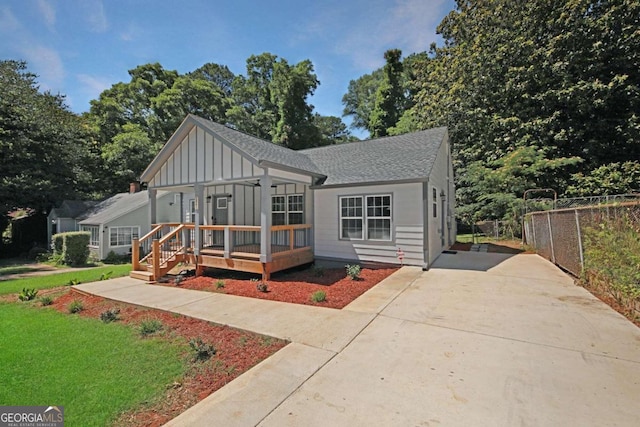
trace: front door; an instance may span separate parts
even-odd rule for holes
[[[228,225],[228,196],[213,196],[213,215],[212,219],[213,225]],[[213,242],[214,246],[224,246],[224,231],[220,231],[216,230],[213,234]]]

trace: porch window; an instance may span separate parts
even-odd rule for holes
[[[391,241],[392,199],[391,195],[368,195],[366,196],[348,196],[340,197],[340,238],[351,240],[362,240]]]
[[[89,246],[94,247],[98,247],[99,245],[99,226],[95,226],[83,225],[80,227],[80,231],[86,232],[90,232],[90,237]]]
[[[280,195],[272,196],[272,226],[283,225],[304,224],[304,196],[301,194],[294,194],[292,195]]]
[[[139,238],[139,226],[122,226],[120,227],[112,227],[109,229],[110,237],[110,247],[125,246],[130,246],[133,239]]]

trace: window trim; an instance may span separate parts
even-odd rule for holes
[[[373,242],[381,244],[388,244],[394,242],[393,225],[393,215],[394,211],[393,206],[393,193],[367,193],[363,194],[344,195],[338,196],[339,234],[339,240],[348,241],[352,241]],[[377,239],[369,237],[368,226],[368,219],[389,219],[389,239]],[[368,215],[368,199],[375,197],[389,197],[389,204],[390,216],[385,216],[381,217]],[[362,200],[362,216],[358,217],[342,217],[342,199],[359,198]],[[362,226],[362,238],[357,238],[343,237],[343,219],[357,219],[361,220]]]
[[[134,238],[133,235],[134,235],[133,230],[136,228],[138,239],[140,235],[140,226],[113,226],[109,228],[109,247],[114,248],[127,247],[131,246]],[[117,237],[118,236],[117,229],[130,229],[130,242],[125,244],[119,244]],[[111,237],[114,229],[116,232],[116,244],[112,245]]]
[[[90,238],[88,246],[94,248],[96,248],[100,246],[100,235],[99,237],[100,231],[99,232],[100,228],[98,225],[81,225],[80,227],[80,231],[87,232],[91,233],[90,234]],[[95,236],[94,235],[95,232]]]
[[[272,226],[273,224],[273,214],[284,214],[284,225],[292,225],[290,220],[290,214],[302,214],[303,223],[302,221],[301,225],[305,223],[305,208],[304,193],[294,193],[290,194],[275,194],[271,195],[271,214]],[[290,197],[294,197],[299,195],[302,199],[302,211],[293,211],[289,210]],[[276,197],[280,198],[284,198],[284,210],[280,210],[276,211],[273,210],[273,202]],[[299,224],[292,224],[297,225]]]

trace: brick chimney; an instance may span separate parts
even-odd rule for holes
[[[138,192],[142,189],[141,188],[140,182],[132,182],[131,181],[129,190],[130,194],[133,194]]]

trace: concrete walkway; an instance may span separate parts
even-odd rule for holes
[[[291,340],[291,344],[170,422],[169,426],[223,425],[228,426],[357,426],[454,425],[495,426],[531,425],[636,426],[640,415],[640,330],[580,287],[556,267],[536,255],[516,255],[460,252],[442,255],[428,273],[406,266],[341,311],[141,284],[126,278],[80,285],[80,290],[127,302],[154,307]]]

